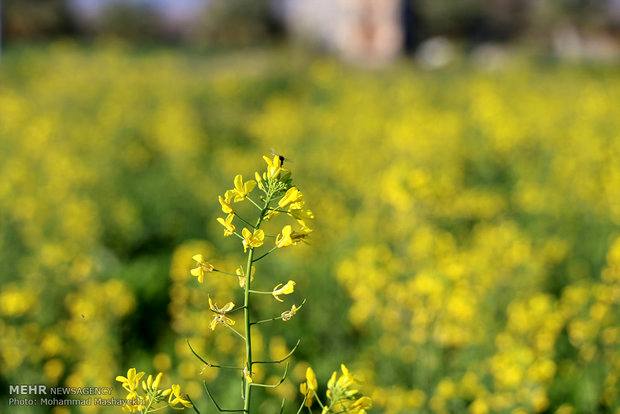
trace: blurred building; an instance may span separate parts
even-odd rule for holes
[[[286,0],[283,5],[286,22],[290,32],[298,36],[317,41],[327,48],[350,60],[371,64],[379,64],[390,60],[397,56],[401,50],[403,43],[401,23],[401,0]]]

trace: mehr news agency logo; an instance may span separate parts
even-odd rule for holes
[[[112,406],[121,406],[127,403],[126,399],[112,397],[113,387],[107,387],[96,386],[88,387],[51,387],[41,384],[17,384],[13,385],[9,385],[9,394],[8,405],[11,406]]]

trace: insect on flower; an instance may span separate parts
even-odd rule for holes
[[[285,161],[292,162],[293,162],[290,158],[286,157],[277,151],[273,148],[271,148],[271,155],[276,156],[280,159],[280,162],[283,167]]]

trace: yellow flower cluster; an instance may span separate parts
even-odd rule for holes
[[[333,372],[327,383],[326,399],[324,403],[318,395],[318,383],[313,369],[309,366],[306,371],[306,381],[300,384],[299,390],[304,397],[300,410],[304,406],[309,409],[313,406],[315,401],[321,408],[321,414],[337,413],[356,414],[366,414],[368,409],[372,408],[372,399],[364,395],[357,389],[359,382],[350,372],[344,364],[341,364],[341,374],[339,377],[337,372]]]
[[[442,74],[442,81],[414,71],[409,79],[397,68],[381,84],[367,74],[353,74],[327,62],[312,64],[307,75],[314,95],[279,95],[269,100],[250,128],[261,145],[281,145],[293,149],[304,148],[304,163],[310,163],[316,183],[307,187],[327,201],[316,207],[322,229],[317,260],[333,260],[338,279],[352,301],[347,320],[355,327],[359,359],[355,361],[374,386],[374,403],[387,413],[510,412],[614,412],[620,409],[620,398],[612,390],[617,384],[619,306],[616,287],[602,276],[614,273],[603,261],[606,250],[610,256],[620,220],[620,145],[615,132],[620,126],[620,112],[615,104],[620,95],[608,86],[620,84],[617,76],[603,69],[595,75],[565,67],[545,72],[522,62],[491,75],[474,71],[463,74]],[[533,83],[546,85],[543,91],[528,88]]]
[[[267,165],[266,171],[262,173],[255,172],[256,181],[250,180],[244,181],[242,176],[238,174],[233,180],[234,188],[226,191],[218,199],[222,212],[227,214],[226,218],[218,218],[217,221],[224,226],[224,237],[235,235],[241,240],[244,254],[247,253],[247,266],[238,266],[234,273],[221,270],[208,262],[201,253],[191,256],[197,266],[189,271],[191,275],[197,277],[199,283],[204,283],[206,273],[215,273],[236,278],[244,292],[243,305],[235,309],[235,304],[231,301],[220,307],[208,296],[209,309],[215,314],[209,325],[209,330],[214,331],[218,325],[224,326],[243,341],[244,352],[240,352],[243,367],[237,367],[209,362],[205,359],[188,343],[191,352],[206,368],[229,369],[241,371],[243,411],[250,412],[252,390],[257,387],[276,389],[284,380],[289,367],[287,363],[283,376],[274,384],[260,383],[255,375],[258,368],[255,364],[279,364],[290,358],[300,342],[282,359],[256,362],[254,350],[252,326],[277,320],[288,321],[301,309],[305,301],[299,306],[293,304],[291,308],[272,318],[250,321],[253,307],[250,298],[254,295],[271,295],[277,302],[284,302],[282,296],[294,294],[296,282],[290,279],[286,284],[279,283],[270,291],[265,291],[253,289],[256,268],[254,264],[278,249],[297,244],[305,240],[311,231],[307,220],[313,216],[312,212],[305,209],[302,193],[293,185],[290,172],[283,168],[283,157],[276,154],[273,158],[263,157]],[[291,224],[286,224],[278,235],[270,235],[260,226],[273,219],[282,212],[297,221],[301,228],[299,232],[293,232]],[[253,215],[254,224],[244,217],[249,217],[238,203],[248,201],[251,206],[259,211]],[[260,255],[256,254],[264,244],[266,236],[275,239],[275,246]],[[235,327],[236,321],[228,316],[243,309],[243,325],[239,330]],[[219,409],[219,405],[205,382],[204,384],[207,394]],[[239,235],[235,222],[242,222],[244,227]],[[258,195],[251,194],[257,186],[262,193]]]
[[[312,211],[304,207],[303,195],[295,186],[290,186],[283,195],[279,193],[289,185],[290,174],[282,165],[281,156],[276,155],[272,158],[263,157],[267,165],[267,171],[262,174],[255,173],[256,180],[249,180],[244,182],[242,175],[236,175],[233,181],[234,188],[226,191],[223,196],[217,196],[222,212],[228,215],[224,218],[220,217],[216,219],[224,228],[224,236],[230,236],[235,234],[241,238],[245,253],[250,248],[257,248],[262,246],[265,240],[265,232],[261,229],[243,227],[240,237],[236,230],[234,219],[236,214],[234,204],[248,199],[254,206],[258,207],[257,203],[248,197],[257,185],[269,198],[278,193],[277,208],[269,208],[265,213],[263,219],[268,220],[280,213],[285,213],[295,219],[300,227],[299,231],[293,231],[292,225],[285,225],[275,241],[276,247],[280,248],[289,246],[303,242],[312,231],[307,222],[314,217]],[[241,218],[245,225],[252,225]]]
[[[155,377],[149,374],[146,380],[142,380],[145,372],[139,372],[134,368],[130,368],[127,373],[127,376],[117,376],[116,381],[120,382],[123,388],[128,392],[126,396],[127,403],[123,407],[127,412],[145,414],[152,412],[158,411],[167,405],[175,409],[180,409],[192,407],[191,402],[181,392],[180,386],[176,384],[171,385],[170,388],[161,389],[159,388],[163,375],[160,371]]]

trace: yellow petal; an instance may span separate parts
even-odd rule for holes
[[[244,185],[244,191],[246,194],[251,192],[255,187],[256,186],[256,182],[253,180],[248,180]]]
[[[237,190],[239,192],[243,192],[243,183],[242,176],[238,174],[234,178],[234,184],[235,190]]]
[[[233,302],[229,302],[222,308],[221,309],[222,313],[224,313],[228,312],[234,308],[234,304]]]
[[[261,229],[259,229],[255,231],[254,237],[258,239],[258,240],[262,242],[264,240],[265,236],[265,234],[263,230]]]
[[[318,386],[316,376],[312,368],[308,367],[306,371],[306,378],[307,380],[308,388],[313,391],[317,390]]]
[[[161,373],[158,373],[154,381],[153,380],[152,388],[154,389],[158,389],[159,385],[163,375],[163,373],[159,372]]]

